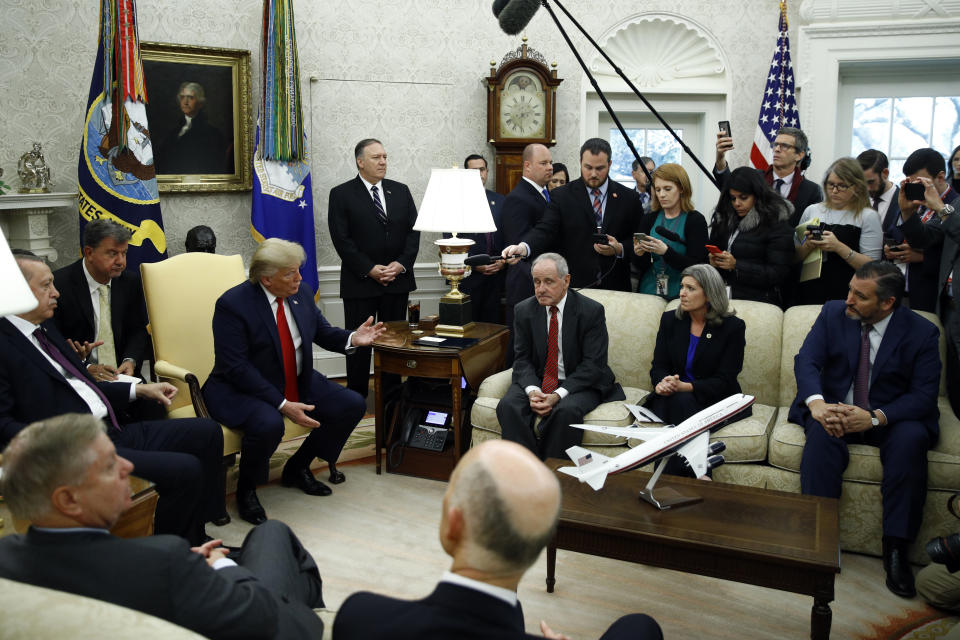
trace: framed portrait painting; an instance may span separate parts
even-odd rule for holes
[[[150,42],[141,42],[141,52],[147,96],[147,120],[150,128],[159,192],[207,192],[252,190],[251,164],[253,141],[250,86],[250,51]]]

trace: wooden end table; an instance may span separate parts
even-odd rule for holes
[[[434,331],[413,335],[406,321],[385,322],[386,330],[373,345],[374,365],[376,472],[381,474],[381,456],[385,443],[385,421],[382,390],[382,373],[390,373],[410,377],[449,379],[452,390],[452,427],[454,431],[454,446],[442,453],[408,448],[404,454],[422,458],[417,475],[446,480],[460,457],[463,445],[461,432],[463,424],[461,413],[463,393],[475,393],[484,379],[503,369],[509,333],[507,326],[477,322],[463,337],[477,339],[476,343],[464,349],[457,349],[417,345],[412,342],[420,337],[436,335]],[[461,378],[466,379],[467,389],[461,389]]]
[[[829,604],[834,598],[834,579],[839,570],[838,500],[664,475],[657,486],[673,486],[704,497],[699,503],[662,511],[638,500],[638,493],[652,474],[636,471],[607,477],[604,487],[599,492],[565,474],[557,473],[563,494],[558,530],[547,551],[547,592],[554,592],[557,548],[745,583],[812,596],[811,639],[829,639],[832,614]],[[546,462],[553,469],[573,463],[552,458]]]

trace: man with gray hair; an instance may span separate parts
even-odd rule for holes
[[[536,294],[515,306],[515,354],[511,387],[496,408],[504,439],[519,442],[543,459],[550,457],[562,458],[569,447],[580,444],[583,432],[568,425],[581,422],[586,414],[602,402],[625,400],[624,393],[607,364],[608,337],[603,306],[569,288],[571,277],[566,261],[557,253],[543,253],[535,261],[531,269]]]
[[[211,416],[227,427],[243,431],[237,493],[239,516],[255,525],[268,519],[255,491],[257,485],[267,481],[269,460],[284,435],[284,417],[299,425],[313,429],[283,468],[282,484],[297,487],[309,495],[328,496],[332,490],[316,479],[309,468],[316,457],[329,462],[330,481],[336,485],[346,479],[336,468],[337,459],[350,434],[365,413],[366,403],[359,394],[332,382],[313,368],[313,343],[336,353],[350,353],[359,346],[368,346],[383,332],[383,325],[369,317],[353,332],[331,326],[314,303],[314,294],[302,280],[300,270],[306,255],[300,244],[270,237],[259,246],[250,263],[249,280],[226,291],[216,303],[213,319],[215,363],[202,391]]]
[[[528,451],[515,443],[494,440],[482,443],[466,453],[455,468],[443,499],[439,535],[441,545],[453,562],[432,594],[419,601],[403,601],[367,592],[353,594],[344,601],[334,621],[333,639],[361,638],[398,640],[428,638],[532,638],[526,633],[523,612],[517,597],[517,585],[554,534],[561,502],[560,487],[555,475]],[[635,613],[618,619],[601,638],[608,640],[623,638],[646,640],[663,638],[658,624],[648,616]],[[546,638],[562,638],[542,620],[538,626]]]
[[[156,164],[158,173],[167,174],[221,174],[233,172],[232,156],[228,156],[228,146],[221,131],[209,122],[205,108],[207,103],[204,87],[197,82],[187,81],[180,84],[177,96],[177,104],[180,111],[180,115],[174,127],[157,147]]]
[[[9,535],[0,540],[0,577],[98,599],[156,616],[211,638],[320,638],[324,627],[311,608],[323,606],[322,583],[315,562],[287,526],[276,521],[250,531],[242,547],[228,556],[219,539],[191,548],[183,538],[165,535],[128,539],[116,538],[108,531],[130,505],[129,477],[135,465],[117,453],[101,422],[88,414],[66,414],[31,424],[20,432],[3,452],[4,472],[0,487],[13,516],[30,522],[26,535]]]

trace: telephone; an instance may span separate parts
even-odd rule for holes
[[[448,413],[418,408],[411,408],[403,418],[401,429],[401,441],[407,446],[435,451],[442,451],[446,445],[448,436],[452,435],[452,431],[448,428],[449,417]]]

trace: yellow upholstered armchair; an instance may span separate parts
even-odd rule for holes
[[[174,383],[180,390],[168,412],[169,418],[210,417],[200,390],[214,365],[214,349],[212,321],[216,300],[229,289],[247,278],[241,257],[195,252],[181,254],[160,262],[141,264],[142,280],[154,346],[156,375],[162,380]],[[224,453],[226,466],[232,466],[239,449],[243,433],[224,427]],[[284,441],[304,435],[310,430],[285,420]]]

